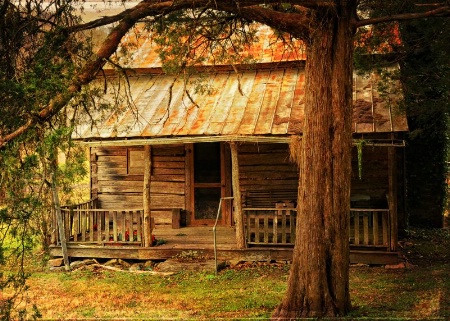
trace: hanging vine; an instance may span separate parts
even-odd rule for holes
[[[362,161],[363,145],[367,144],[366,143],[366,141],[362,139],[358,139],[360,140],[355,140],[354,143],[356,146],[357,150],[358,168],[358,176],[361,181],[362,178]]]

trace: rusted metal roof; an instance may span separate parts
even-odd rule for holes
[[[191,137],[195,142],[210,136],[218,140],[228,137],[282,137],[301,133],[304,119],[304,84],[305,80],[304,67],[297,65],[285,66],[275,65],[271,68],[247,70],[242,72],[228,71],[210,73],[203,84],[203,89],[209,89],[207,93],[196,92],[193,85],[201,76],[192,76],[187,83],[185,79],[168,75],[141,74],[129,78],[129,86],[121,87],[129,92],[128,102],[119,100],[117,109],[102,118],[99,113],[94,116],[98,124],[92,127],[89,121],[77,128],[75,138],[85,140],[138,139],[174,139],[182,137]],[[383,95],[376,90],[380,76],[375,74],[368,76],[355,75],[353,96],[354,102],[353,127],[354,133],[383,133],[407,131],[406,116],[394,111],[399,91]],[[112,103],[115,96],[111,87],[110,92],[105,98]]]
[[[305,60],[306,56],[306,51],[303,42],[293,39],[288,42],[279,38],[270,27],[259,24],[256,33],[256,41],[248,45],[244,46],[243,51],[239,53],[239,59],[248,58],[256,63],[268,63],[284,61],[296,61]],[[117,62],[125,68],[138,69],[160,68],[162,65],[159,55],[159,47],[154,41],[153,34],[138,24],[132,31],[128,33],[122,43],[122,47],[128,53],[130,47],[134,49],[131,55],[120,55],[120,49]],[[209,51],[210,57],[201,56],[206,59],[202,62],[202,66],[216,66],[221,64],[214,60],[216,58]]]

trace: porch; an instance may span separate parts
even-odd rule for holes
[[[68,253],[71,257],[118,258],[134,260],[163,260],[168,259],[184,251],[196,251],[210,256],[214,256],[214,238],[212,226],[193,226],[181,227],[177,224],[152,224],[153,247],[144,247],[143,209],[97,209],[95,199],[91,201],[62,209]],[[236,228],[228,226],[216,226],[216,247],[218,258],[225,260],[262,261],[280,260],[290,261],[295,240],[295,226],[297,217],[295,208],[243,208],[246,248],[240,250],[236,246]],[[381,264],[397,264],[398,254],[391,246],[389,209],[351,209],[350,222],[350,258],[352,263]],[[56,242],[51,248],[51,256],[61,256],[62,252],[60,242]],[[174,209],[172,215],[175,219],[179,219],[177,215],[178,209]],[[56,234],[53,240],[60,240]]]

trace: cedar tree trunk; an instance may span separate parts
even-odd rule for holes
[[[349,283],[349,216],[350,206],[351,150],[352,139],[351,130],[352,104],[352,68],[353,32],[350,21],[354,9],[345,1],[341,1],[342,12],[318,10],[314,13],[314,30],[307,48],[305,100],[305,117],[299,162],[300,171],[298,201],[298,213],[296,231],[296,239],[287,292],[282,302],[273,315],[273,320],[283,320],[292,318],[322,316],[343,316],[350,310]]]

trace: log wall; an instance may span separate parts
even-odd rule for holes
[[[92,173],[91,180],[93,197],[98,196],[99,208],[107,209],[116,208],[143,208],[144,151],[144,147],[96,147],[91,149],[91,163]],[[171,211],[167,210],[161,211],[157,209],[173,207],[185,209],[185,188],[186,184],[185,165],[185,150],[183,145],[175,146],[152,146],[151,193],[152,216],[157,224],[171,224]]]
[[[298,168],[289,160],[289,150],[287,144],[266,144],[244,143],[238,146],[238,156],[243,207],[274,207],[277,202],[289,202],[288,206],[294,206],[297,198],[298,178]],[[144,163],[143,147],[96,147],[91,149],[92,189],[92,198],[98,197],[99,203],[99,208],[109,209],[116,208],[142,208],[142,198]],[[158,208],[178,207],[185,210],[189,193],[189,182],[186,168],[190,168],[193,164],[188,164],[184,144],[174,146],[152,146],[151,199],[152,214],[157,224],[171,224],[171,213],[167,210],[158,212]],[[388,148],[364,146],[362,156],[362,178],[358,177],[358,157],[356,148],[353,148],[352,161],[352,196],[358,195],[367,200],[352,202],[352,207],[388,208],[386,198],[389,187]],[[228,177],[232,173],[228,172],[224,174]],[[224,158],[226,163],[228,158]]]
[[[242,200],[244,207],[274,207],[277,202],[293,202],[297,199],[298,179],[298,170],[295,164],[290,161],[289,156],[289,149],[287,144],[241,144],[239,147],[239,164],[241,191],[243,198]]]

